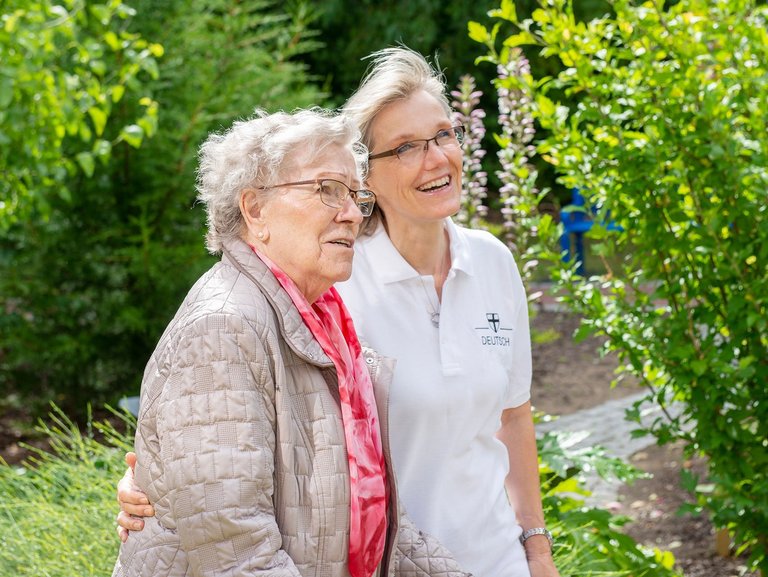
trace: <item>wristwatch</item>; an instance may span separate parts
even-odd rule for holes
[[[550,543],[550,549],[553,545],[553,537],[551,533],[548,529],[541,527],[533,528],[524,531],[519,538],[521,543],[524,547],[526,541],[531,537],[535,535],[544,535]]]

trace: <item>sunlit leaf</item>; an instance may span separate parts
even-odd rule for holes
[[[471,39],[484,44],[490,40],[490,35],[486,27],[477,22],[471,21],[468,24],[468,34]]]
[[[88,111],[90,117],[93,122],[95,130],[97,136],[102,136],[107,120],[107,116],[105,112],[101,109],[96,107],[91,107]]]
[[[76,158],[78,163],[87,177],[93,176],[95,165],[94,158],[92,154],[88,152],[82,152],[78,154],[77,153]]]
[[[121,138],[131,146],[135,148],[140,148],[144,135],[144,131],[137,123],[123,128],[120,134]]]

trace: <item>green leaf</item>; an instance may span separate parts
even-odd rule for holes
[[[111,90],[111,98],[113,103],[118,103],[122,98],[125,92],[125,85],[114,85]]]
[[[81,152],[76,155],[76,159],[78,163],[88,178],[92,177],[94,172],[95,166],[94,158],[92,154],[88,152]]]
[[[537,93],[536,97],[536,101],[540,114],[545,117],[552,117],[556,111],[556,107],[554,103],[547,97]]]
[[[89,9],[94,16],[96,18],[100,21],[102,25],[108,25],[110,18],[110,14],[109,9],[106,5],[100,4],[90,4]]]
[[[534,10],[532,14],[532,19],[541,25],[549,24],[551,21],[550,13],[543,9],[539,8]]]
[[[145,115],[145,116],[137,120],[137,124],[141,127],[143,131],[145,136],[149,138],[153,136],[156,131],[157,125],[157,117],[150,115]]]
[[[95,107],[91,107],[88,111],[90,117],[94,125],[95,131],[97,136],[102,136],[107,120],[107,115],[102,109]]]
[[[486,27],[477,22],[471,21],[468,24],[468,29],[469,37],[473,40],[483,44],[487,44],[490,40],[490,35]]]
[[[112,145],[108,140],[99,139],[95,141],[93,148],[93,155],[98,158],[104,163],[108,161],[111,154]]]
[[[104,34],[104,39],[107,45],[114,51],[118,51],[120,47],[120,42],[116,33],[110,30]]]
[[[504,41],[503,46],[510,48],[525,45],[532,45],[537,43],[535,36],[531,33],[527,31],[522,31],[518,33],[509,37]]]
[[[673,569],[675,562],[675,558],[673,553],[669,551],[663,551],[657,548],[654,548],[654,555],[657,561],[665,568],[669,570]]]
[[[72,197],[71,192],[69,188],[65,186],[62,186],[57,189],[57,196],[67,202],[72,202]]]
[[[107,71],[107,65],[103,60],[99,59],[94,59],[89,62],[89,65],[94,74],[99,77],[104,77]]]
[[[690,362],[691,367],[696,375],[700,376],[704,375],[707,371],[709,365],[706,360],[697,359]]]
[[[683,468],[680,473],[681,483],[681,488],[689,492],[694,492],[699,481],[698,477],[694,472],[687,468]]]
[[[517,22],[516,7],[513,0],[502,0],[500,8],[489,11],[489,16],[496,18],[501,18],[513,22]]]
[[[144,70],[149,74],[152,79],[155,79],[159,78],[159,70],[156,59],[147,57],[142,60],[141,65]]]
[[[571,478],[563,481],[554,487],[553,487],[552,491],[558,493],[579,493],[584,494],[585,492],[580,486],[579,480],[575,478]]]
[[[84,142],[90,141],[92,137],[92,132],[89,126],[85,123],[81,123],[76,126],[77,130],[80,137]]]
[[[131,147],[138,148],[141,146],[144,135],[144,131],[137,123],[123,128],[120,134],[120,138],[127,142]]]
[[[161,44],[157,43],[152,43],[149,47],[150,53],[156,58],[161,58],[164,54],[164,48]]]

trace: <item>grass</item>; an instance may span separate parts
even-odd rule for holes
[[[103,576],[110,575],[120,544],[114,529],[114,521],[117,510],[115,487],[124,470],[123,455],[131,445],[132,433],[121,433],[108,423],[95,424],[84,433],[58,409],[54,408],[48,425],[41,423],[38,429],[50,440],[50,453],[32,448],[34,455],[20,467],[11,467],[4,463],[0,463],[0,492],[3,496],[0,506],[0,576],[70,577]],[[96,440],[96,436],[102,436],[102,442]],[[133,426],[126,420],[128,430]]]
[[[37,577],[104,577],[111,574],[119,547],[114,521],[117,510],[115,487],[124,470],[123,455],[131,447],[135,423],[130,417],[121,415],[126,431],[121,433],[110,423],[91,423],[84,432],[55,406],[47,424],[42,422],[36,429],[48,439],[49,451],[30,448],[35,455],[17,468],[0,462],[0,577],[32,576]],[[583,507],[578,473],[588,467],[609,474],[628,475],[628,467],[593,448],[584,454],[567,451],[551,433],[540,445],[542,482],[548,524],[558,538],[556,561],[564,577],[673,577],[671,554],[644,550],[618,530],[624,520],[606,511]]]

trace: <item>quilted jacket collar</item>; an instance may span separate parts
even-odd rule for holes
[[[309,363],[321,366],[333,366],[331,359],[327,356],[304,322],[288,294],[282,287],[269,269],[250,247],[241,239],[224,242],[222,261],[224,265],[232,266],[254,283],[267,300],[275,312],[282,336],[294,352]]]

